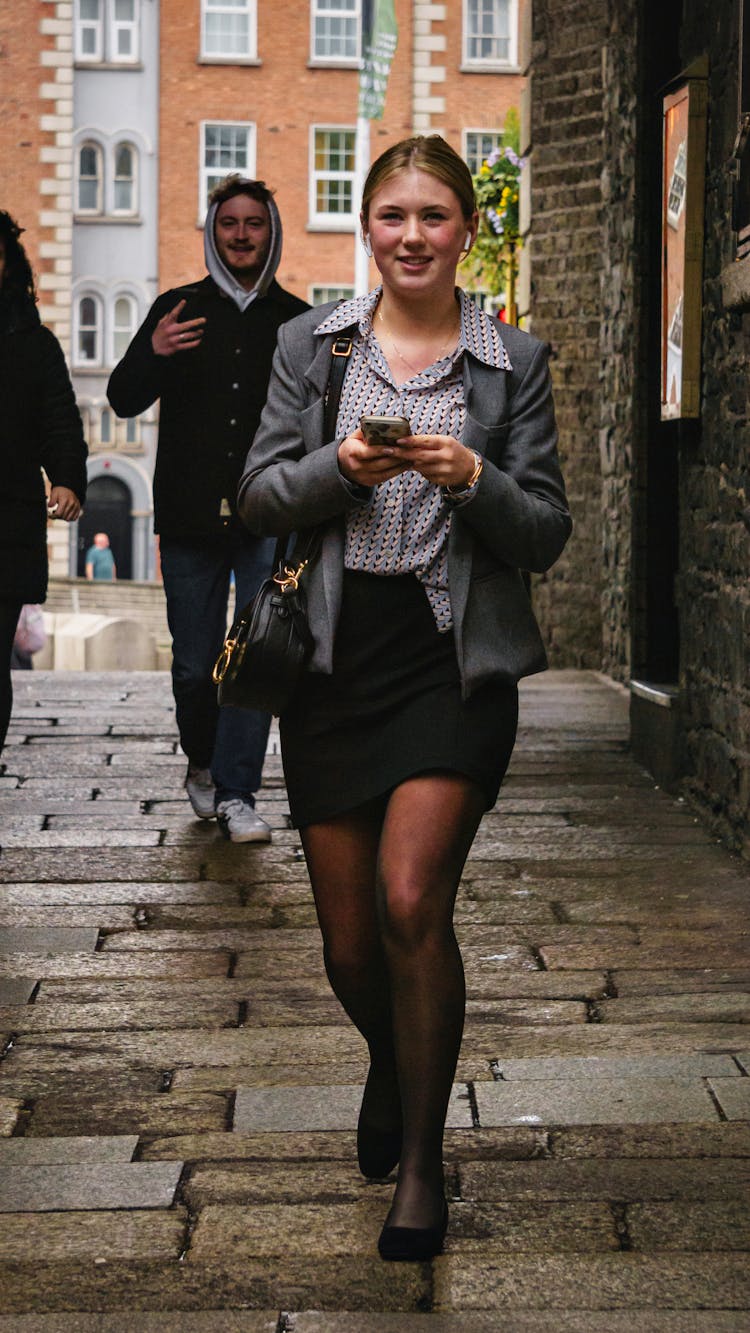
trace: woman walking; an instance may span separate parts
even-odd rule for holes
[[[86,450],[81,421],[61,347],[52,332],[41,325],[37,309],[32,269],[19,238],[22,230],[8,213],[0,210],[0,455],[2,459],[2,486],[0,490],[0,751],[4,743],[12,707],[11,654],[21,606],[45,601],[48,575],[47,545],[47,514],[70,522],[78,518],[86,489]],[[46,508],[42,466],[52,484]]]
[[[456,267],[476,239],[477,216],[469,168],[440,136],[410,138],[387,150],[371,167],[362,198],[361,231],[383,280],[370,295],[308,312],[281,328],[268,400],[240,485],[239,508],[245,523],[259,535],[321,530],[321,552],[304,576],[315,649],[298,693],[281,720],[282,751],[292,819],[300,831],[323,937],[326,967],[333,989],[369,1046],[370,1066],[358,1125],[358,1157],[364,1175],[380,1178],[400,1163],[395,1193],[378,1245],[384,1260],[427,1259],[441,1250],[447,1224],[442,1155],[444,1124],[464,1025],[464,973],[453,927],[454,902],[463,866],[483,812],[493,806],[513,748],[517,721],[517,679],[545,667],[544,651],[520,570],[544,571],[560,556],[571,526],[556,456],[556,434],[544,345],[488,317],[455,286]],[[333,440],[323,439],[323,407],[334,341],[345,330],[353,340]],[[362,430],[362,417],[405,417],[397,440]]]

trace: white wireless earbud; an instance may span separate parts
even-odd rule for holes
[[[368,257],[372,257],[372,248],[371,243],[369,237],[363,233],[362,236],[362,244],[365,252]]]
[[[464,243],[464,248],[468,251],[471,247],[472,241],[471,233],[467,231]]]

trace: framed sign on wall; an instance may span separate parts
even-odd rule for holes
[[[707,91],[706,79],[686,77],[662,98],[663,143],[661,357],[661,416],[663,420],[698,417],[700,413],[701,332]]]

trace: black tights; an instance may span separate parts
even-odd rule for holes
[[[333,990],[368,1044],[376,1093],[372,1120],[389,1129],[403,1113],[404,1139],[396,1190],[387,1223],[396,1226],[432,1226],[440,1221],[443,1195],[443,1131],[463,1029],[465,998],[463,966],[453,928],[453,906],[463,866],[485,807],[481,791],[469,778],[442,772],[418,776],[401,784],[388,797],[323,823],[303,827],[301,834],[323,937],[326,968]]]
[[[12,707],[11,658],[13,642],[22,604],[21,602],[0,599],[0,752],[4,745],[9,724]]]

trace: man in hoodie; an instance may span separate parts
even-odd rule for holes
[[[233,573],[238,607],[250,600],[271,569],[273,541],[252,537],[237,519],[235,501],[238,482],[264,406],[278,326],[309,307],[275,282],[283,233],[274,199],[263,182],[228,176],[212,193],[204,230],[204,251],[209,275],[197,283],[160,294],[110,379],[107,396],[117,415],[135,417],[160,398],[159,437],[154,479],[155,531],[159,533],[162,572],[173,648],[172,679],[180,741],[189,763],[185,789],[198,818],[217,818],[224,834],[234,842],[268,842],[272,832],[255,810],[270,721],[268,714],[218,707],[211,672],[225,634],[230,583]]]

